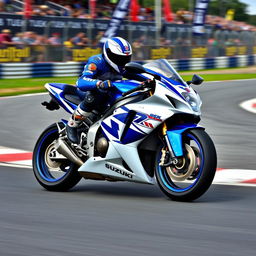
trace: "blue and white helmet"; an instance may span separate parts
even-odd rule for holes
[[[103,47],[103,54],[105,58],[109,65],[115,69],[118,73],[122,73],[124,70],[125,63],[126,64],[131,61],[132,51],[131,45],[124,39],[120,37],[112,37],[114,38],[107,39]]]

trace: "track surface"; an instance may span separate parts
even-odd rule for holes
[[[255,223],[256,205],[255,187],[246,187],[213,185],[205,195],[195,202],[191,203],[180,203],[171,201],[165,198],[157,186],[122,183],[96,182],[83,180],[69,193],[53,193],[45,191],[38,185],[33,176],[30,169],[13,168],[0,166],[0,255],[68,255],[111,255],[115,256],[148,255],[255,255],[256,221]],[[217,83],[206,84],[198,89],[203,101],[203,107],[202,124],[214,140],[218,154],[218,168],[229,168],[255,169],[255,115],[247,112],[238,107],[239,102],[255,97],[255,80],[250,81]],[[59,118],[69,116],[59,112],[49,112],[39,106],[41,102],[48,96],[34,96],[22,98],[0,99],[1,118],[0,129],[0,145],[32,151],[33,147],[38,136],[45,127]],[[18,130],[14,129],[16,125],[20,126]]]

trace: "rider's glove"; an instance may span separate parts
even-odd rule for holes
[[[106,81],[102,81],[97,84],[97,88],[100,89],[104,89],[111,88],[113,86],[111,81],[109,80],[104,80]]]

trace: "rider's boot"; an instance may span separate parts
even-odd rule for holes
[[[78,144],[79,142],[80,137],[78,133],[78,128],[81,124],[90,114],[90,112],[83,111],[80,107],[79,105],[78,107],[74,112],[69,120],[67,125],[66,127],[67,137],[71,143]]]

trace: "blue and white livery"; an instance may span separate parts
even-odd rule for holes
[[[202,101],[190,84],[198,85],[204,80],[195,74],[192,81],[185,82],[168,62],[167,60],[157,60],[142,66],[136,63],[128,63],[125,67],[125,73],[128,79],[113,82],[112,93],[115,99],[105,111],[97,116],[93,124],[88,125],[85,120],[80,128],[81,136],[79,144],[72,144],[67,138],[65,129],[67,121],[63,120],[48,127],[39,138],[34,150],[33,165],[35,176],[39,183],[48,190],[61,191],[70,189],[78,183],[81,178],[114,181],[126,181],[150,184],[157,182],[163,192],[173,200],[184,201],[191,201],[201,196],[210,186],[215,174],[217,161],[215,147],[209,136],[199,124],[201,113],[200,109]],[[60,106],[71,114],[81,101],[84,95],[77,87],[65,84],[47,83],[46,87],[52,97],[51,101],[42,103],[50,110],[58,109]]]

